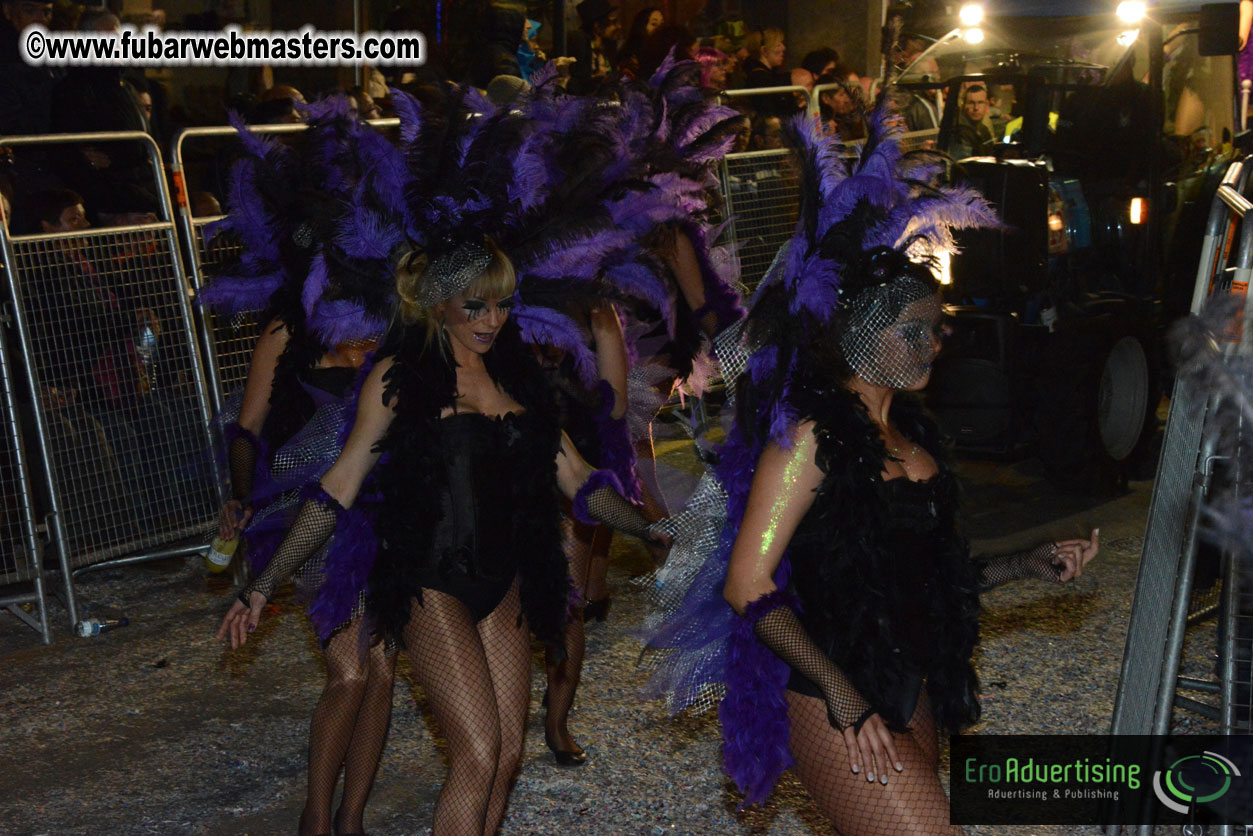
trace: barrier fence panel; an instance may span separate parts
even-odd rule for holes
[[[0,588],[21,584],[30,588],[0,597],[0,606],[38,632],[46,645],[51,642],[43,564],[43,544],[37,528],[31,477],[19,425],[19,410],[9,349],[12,331],[9,326],[10,318],[6,310],[5,327],[0,330],[0,473],[0,572]]]
[[[52,516],[53,540],[64,569],[79,569],[121,559],[131,562],[202,550],[216,519],[219,478],[210,452],[208,398],[159,150],[145,133],[15,137],[2,140],[7,145],[137,141],[146,148],[165,218],[157,223],[67,233],[15,236],[5,242],[8,284],[41,458],[46,510]],[[69,603],[71,622],[78,618],[72,597]]]
[[[799,205],[799,175],[786,150],[780,149],[727,155],[722,162],[720,174],[725,217],[729,219],[728,233],[739,258],[741,283],[751,290],[761,281],[781,246],[794,235]]]
[[[1115,735],[1164,734],[1170,730],[1173,708],[1181,703],[1220,717],[1228,734],[1234,731],[1232,699],[1240,658],[1236,653],[1236,629],[1241,618],[1238,563],[1233,555],[1227,558],[1222,591],[1225,607],[1219,689],[1223,699],[1220,710],[1177,695],[1178,677],[1191,599],[1201,516],[1217,463],[1234,443],[1221,432],[1215,418],[1224,396],[1202,387],[1195,377],[1181,372],[1175,384],[1148,517],[1111,730]],[[1192,311],[1195,316],[1213,296],[1234,293],[1253,271],[1253,206],[1243,193],[1248,183],[1248,160],[1230,166],[1215,197],[1197,271]],[[1152,824],[1132,828],[1144,836],[1152,832]],[[1115,836],[1122,828],[1111,824],[1105,832]],[[1202,690],[1213,690],[1213,683],[1200,683]],[[1248,679],[1248,657],[1242,674]],[[1226,356],[1235,354],[1232,343]]]

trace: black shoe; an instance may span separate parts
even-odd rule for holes
[[[563,750],[556,748],[546,734],[545,739],[546,744],[553,754],[558,765],[564,767],[581,766],[587,761],[587,753],[576,745],[576,750]]]
[[[584,623],[594,620],[604,623],[610,608],[612,599],[608,597],[595,601],[589,601],[585,606],[583,612]]]

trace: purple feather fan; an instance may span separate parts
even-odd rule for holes
[[[585,386],[591,388],[599,378],[595,356],[586,346],[583,333],[574,320],[562,313],[544,306],[529,306],[521,303],[515,294],[515,305],[511,314],[518,323],[522,339],[529,344],[555,347],[567,352],[572,358],[576,373]]]

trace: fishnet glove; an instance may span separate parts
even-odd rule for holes
[[[232,498],[246,504],[251,495],[255,470],[258,457],[258,445],[255,435],[239,428],[233,432],[229,442],[228,453],[228,461],[232,490]]]
[[[327,494],[318,485],[301,505],[295,520],[281,544],[263,572],[255,578],[241,591],[239,598],[246,606],[250,606],[250,594],[257,591],[270,601],[277,585],[291,576],[312,556],[317,552],[334,531],[339,512],[343,510],[339,503]]]
[[[977,559],[980,571],[980,589],[985,591],[1012,581],[1032,578],[1061,583],[1061,569],[1054,561],[1057,551],[1057,543],[1049,541],[1026,550],[999,555],[981,557]]]
[[[834,662],[814,643],[801,623],[794,609],[786,605],[777,605],[757,618],[754,624],[754,632],[758,639],[795,670],[815,684],[822,691],[830,725],[838,730],[850,727],[856,732],[875,711],[857,690]],[[754,608],[750,604],[749,616]]]
[[[637,538],[651,544],[657,544],[661,541],[657,533],[662,529],[656,528],[645,519],[638,508],[625,499],[619,480],[609,470],[597,470],[579,490],[574,500],[575,517],[582,522],[589,524],[602,523],[617,531]]]

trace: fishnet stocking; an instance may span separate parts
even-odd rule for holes
[[[790,748],[796,762],[794,770],[818,806],[831,821],[837,834],[848,836],[960,836],[962,828],[949,824],[949,804],[938,777],[938,739],[925,692],[920,697],[907,734],[892,734],[894,746],[905,768],[901,773],[891,769],[887,784],[868,782],[864,774],[853,774],[843,734],[831,726],[822,700],[787,691],[791,729]]]
[[[1059,582],[1061,568],[1053,562],[1057,552],[1057,544],[1050,541],[1022,551],[993,556],[986,556],[979,559],[981,589],[986,590],[1014,581],[1031,578]]]
[[[228,460],[233,498],[242,501],[247,501],[251,495],[258,452],[254,441],[242,433],[231,440],[228,450]]]
[[[525,721],[529,698],[529,635],[522,613],[517,582],[499,606],[476,625],[464,604],[444,593],[424,588],[422,604],[413,601],[410,620],[404,631],[405,648],[448,747],[450,769],[435,808],[433,836],[489,836],[500,826],[511,785],[521,762]]]
[[[331,833],[331,807],[336,783],[342,768],[344,776],[344,792],[334,822],[334,832],[343,836],[363,833],[363,816],[384,744],[391,715],[395,657],[387,653],[382,641],[366,649],[360,618],[334,634],[324,649],[328,680],[313,716],[310,735],[307,795],[300,826],[300,836],[314,836]]]
[[[600,528],[585,525],[563,516],[561,523],[564,549],[568,560],[572,584],[578,596],[577,606],[572,606],[566,630],[566,660],[557,666],[550,661],[551,651],[546,651],[546,664],[548,701],[545,722],[545,738],[549,746],[564,751],[582,752],[567,728],[568,716],[580,681],[585,649],[585,636],[583,613],[593,539]]]

